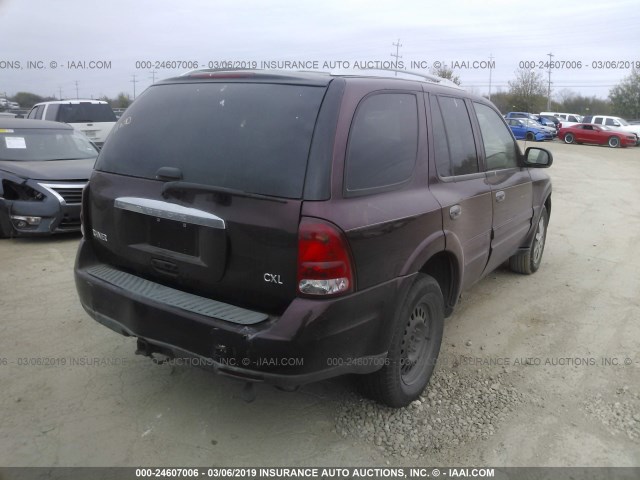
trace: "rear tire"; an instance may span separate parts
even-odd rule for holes
[[[536,139],[535,134],[534,134],[531,132],[527,132],[526,136],[526,140],[531,141],[535,141]]]
[[[574,138],[573,134],[569,133],[567,133],[564,138],[565,143],[570,144],[574,143],[575,138]]]
[[[424,274],[418,275],[402,303],[398,308],[394,321],[391,341],[384,368],[375,372],[361,377],[362,390],[365,395],[388,406],[397,408],[406,406],[419,397],[429,382],[440,350],[444,325],[444,301],[439,285],[435,279]]]
[[[545,206],[543,206],[531,246],[527,251],[512,256],[509,260],[510,268],[515,272],[528,275],[534,273],[539,269],[546,241],[546,237],[548,222],[548,214]]]
[[[608,139],[608,146],[612,148],[616,148],[620,146],[620,139],[617,137],[613,136]]]

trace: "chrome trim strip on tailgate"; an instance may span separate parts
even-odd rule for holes
[[[241,325],[252,325],[268,319],[268,315],[263,313],[253,311],[178,290],[141,278],[102,264],[87,268],[87,273],[110,284],[124,289],[128,292],[135,294],[158,303],[177,308],[212,318],[218,319]]]
[[[119,197],[114,200],[114,207],[119,209],[126,210],[146,215],[192,224],[220,229],[225,229],[226,225],[223,219],[211,213],[196,209],[158,200],[134,197]]]

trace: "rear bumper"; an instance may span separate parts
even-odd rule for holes
[[[123,335],[137,337],[150,346],[150,351],[169,352],[179,358],[196,359],[198,365],[209,367],[220,373],[248,381],[265,382],[281,386],[299,385],[349,373],[370,373],[382,367],[385,362],[396,305],[413,277],[403,277],[357,293],[333,299],[319,300],[296,298],[281,316],[268,315],[266,320],[252,324],[240,324],[201,314],[153,299],[96,277],[89,272],[98,264],[89,241],[81,240],[75,270],[76,287],[83,307],[98,322]]]

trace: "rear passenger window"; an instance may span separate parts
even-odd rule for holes
[[[55,104],[49,104],[45,114],[45,120],[57,121],[56,120],[56,113],[57,115],[59,105]]]
[[[487,170],[493,170],[511,168],[517,167],[517,161],[516,146],[508,129],[504,124],[501,118],[494,110],[487,106],[479,103],[474,102],[474,106],[478,120],[484,145]]]
[[[434,97],[431,109],[434,134],[434,143],[436,158],[436,168],[439,175],[444,177],[450,176],[470,174],[479,172],[476,149],[469,114],[463,99],[451,97]]]
[[[601,117],[596,117],[593,122],[593,123],[598,124],[603,124],[603,118]]]
[[[346,163],[346,187],[348,191],[355,191],[395,185],[404,182],[410,178],[416,161],[418,138],[418,116],[416,96],[411,94],[391,93],[389,94],[376,94],[365,99],[358,108],[350,130]]]
[[[39,105],[30,111],[27,118],[34,119],[41,119],[42,117],[42,112],[44,109],[44,105]]]

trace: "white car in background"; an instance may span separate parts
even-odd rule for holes
[[[540,112],[540,115],[548,115],[556,117],[560,120],[560,124],[559,128],[573,126],[582,123],[583,117],[578,114],[569,113],[547,112]]]
[[[94,143],[99,147],[102,147],[109,133],[117,121],[116,117],[110,105],[106,101],[94,100],[61,100],[55,101],[42,102],[33,106],[27,117],[28,119],[49,120],[67,123],[83,133]]]

